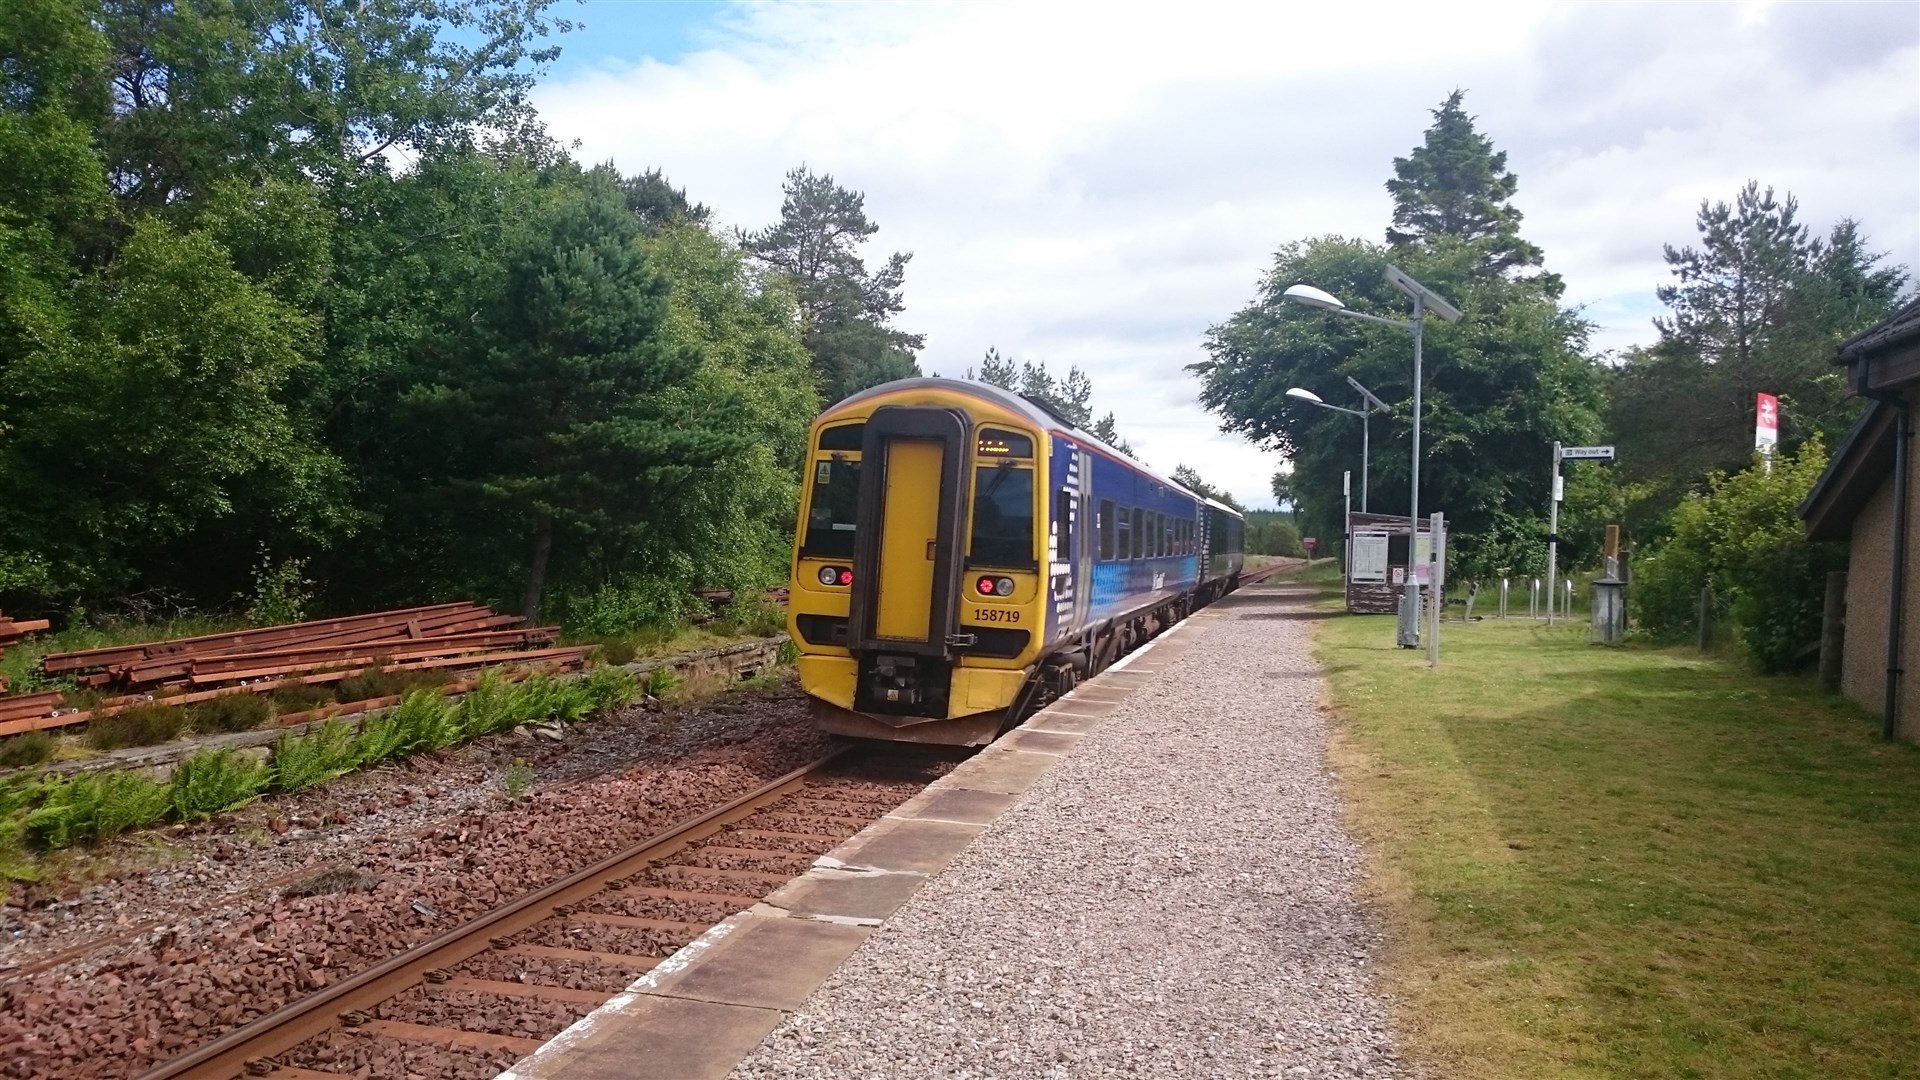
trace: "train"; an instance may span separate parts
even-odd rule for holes
[[[1244,520],[1237,511],[1157,473],[1074,426],[1046,403],[973,380],[927,377],[891,381],[851,396],[823,412],[812,425],[792,558],[788,625],[813,722],[828,733],[865,739],[970,746],[986,745],[1047,701],[1060,696],[1175,622],[1238,586],[1243,564]]]

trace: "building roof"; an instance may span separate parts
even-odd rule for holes
[[[1877,324],[1841,343],[1836,350],[1834,363],[1849,363],[1860,357],[1901,345],[1913,340],[1920,340],[1920,294],[1916,294],[1905,306]]]
[[[1886,401],[1875,401],[1856,421],[1834,450],[1828,465],[1799,508],[1799,516],[1805,521],[1807,538],[1814,541],[1847,539],[1856,516],[1892,473],[1896,432],[1895,420],[1901,405]]]

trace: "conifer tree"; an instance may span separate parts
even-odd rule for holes
[[[1429,243],[1440,237],[1453,237],[1472,245],[1480,254],[1482,272],[1493,276],[1542,265],[1543,251],[1518,235],[1522,213],[1511,204],[1519,179],[1508,170],[1506,151],[1494,151],[1491,140],[1475,128],[1474,119],[1462,107],[1464,91],[1455,89],[1438,109],[1432,110],[1433,123],[1426,131],[1422,145],[1393,162],[1395,176],[1384,185],[1394,199],[1393,225],[1386,232],[1388,243],[1399,248]],[[1538,279],[1555,297],[1562,289],[1558,275],[1541,274]]]

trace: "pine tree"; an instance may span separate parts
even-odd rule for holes
[[[895,253],[877,270],[869,272],[859,250],[879,228],[865,215],[863,194],[839,186],[830,175],[816,175],[803,166],[788,173],[780,223],[745,238],[746,249],[789,284],[800,307],[806,341],[828,400],[835,401],[872,385],[920,374],[914,356],[925,338],[893,329],[890,320],[904,309],[902,292],[909,253]]]
[[[1393,163],[1395,175],[1385,186],[1394,199],[1393,226],[1386,231],[1388,243],[1399,248],[1428,243],[1442,236],[1455,237],[1472,245],[1480,254],[1482,271],[1491,276],[1542,265],[1543,251],[1518,235],[1522,213],[1511,204],[1519,179],[1507,169],[1507,153],[1494,150],[1490,139],[1475,129],[1474,119],[1462,109],[1464,91],[1456,89],[1432,115],[1435,120],[1425,133],[1423,144]],[[1558,275],[1540,274],[1538,279],[1554,297],[1562,290]]]

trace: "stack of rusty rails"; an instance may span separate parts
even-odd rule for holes
[[[0,657],[4,657],[7,647],[16,643],[27,633],[48,630],[50,623],[46,620],[23,620],[12,618],[0,612]],[[21,703],[0,698],[0,716],[4,716],[8,706],[18,707]],[[5,695],[9,689],[8,677],[0,673],[0,695]]]
[[[185,705],[232,693],[265,692],[291,681],[322,686],[376,670],[404,672],[445,669],[457,671],[491,667],[562,670],[583,664],[589,646],[555,647],[559,627],[527,627],[522,617],[496,614],[487,606],[457,602],[195,637],[47,655],[40,664],[45,675],[69,677],[95,692],[120,691],[90,709],[15,718],[0,712],[0,735],[78,723],[150,701]]]

